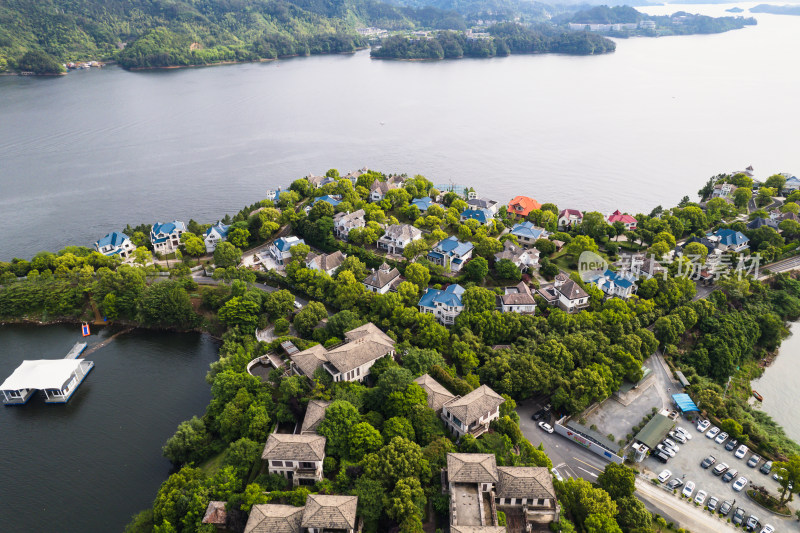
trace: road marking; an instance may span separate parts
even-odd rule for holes
[[[592,468],[597,471],[602,473],[604,471],[603,470],[591,464],[581,460],[576,457],[574,457],[572,458],[579,462]]]
[[[582,470],[591,476],[592,476],[595,478],[599,477],[598,476],[598,475],[585,469],[581,467],[576,467],[581,470]]]

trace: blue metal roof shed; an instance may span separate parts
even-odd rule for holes
[[[674,401],[682,413],[693,412],[698,412],[700,411],[696,404],[693,401],[688,394],[682,393],[672,395]]]

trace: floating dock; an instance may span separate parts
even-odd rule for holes
[[[41,390],[44,394],[46,403],[66,403],[74,393],[94,366],[93,362],[78,358],[86,348],[88,343],[77,342],[63,359],[49,360],[25,360],[0,386],[0,393],[5,406],[24,405],[32,397],[36,390]]]

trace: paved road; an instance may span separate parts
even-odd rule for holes
[[[800,268],[800,256],[795,256],[767,265],[760,266],[760,270],[768,269],[772,273],[786,272]],[[764,279],[770,276],[770,275],[761,274],[758,279]]]
[[[636,496],[642,500],[650,511],[662,515],[668,522],[673,521],[680,527],[696,533],[713,532],[728,533],[737,529],[719,517],[717,513],[712,514],[697,507],[655,485],[650,481],[637,476],[636,483]]]
[[[592,482],[596,481],[597,477],[604,469],[608,461],[558,434],[549,434],[538,427],[537,423],[530,418],[542,405],[541,401],[531,400],[519,402],[517,410],[520,416],[520,428],[527,439],[535,446],[542,443],[548,456],[564,479],[573,478],[582,478]],[[552,425],[553,419],[547,421]]]

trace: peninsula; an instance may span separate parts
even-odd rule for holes
[[[748,385],[787,333],[786,322],[800,317],[800,283],[790,267],[800,245],[800,179],[776,173],[758,182],[750,169],[716,175],[699,192],[699,203],[685,197],[677,207],[640,213],[582,211],[520,195],[508,200],[481,197],[470,186],[436,185],[424,177],[364,170],[305,176],[217,223],[157,222],[110,232],[89,248],[76,246],[0,264],[0,312],[6,321],[84,320],[94,315],[93,304],[114,323],[156,328],[201,329],[223,336],[219,356],[207,375],[213,397],[203,416],[183,422],[162,449],[178,470],[163,483],[152,508],[134,517],[128,532],[270,529],[277,519],[301,527],[372,531],[467,530],[487,521],[492,531],[521,531],[520,524],[560,521],[560,527],[599,531],[663,531],[667,521],[650,513],[640,499],[658,508],[671,493],[653,494],[636,479],[636,471],[655,479],[656,460],[671,460],[660,441],[677,424],[715,425],[710,431],[747,445],[743,454],[784,476],[777,489],[753,495],[780,510],[800,487],[800,450],[768,416],[750,406]],[[664,360],[667,383],[684,391],[664,404],[660,396],[639,424],[615,423],[623,432],[605,435],[583,418],[623,403],[602,403],[613,394],[627,394]],[[603,464],[589,481],[559,473],[570,465],[553,463],[558,446],[577,447]],[[698,437],[683,448],[714,447],[714,441]],[[480,516],[463,511],[467,503],[487,505]],[[691,506],[684,512],[701,520],[704,510]]]

